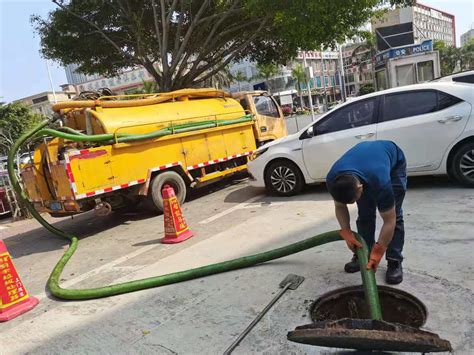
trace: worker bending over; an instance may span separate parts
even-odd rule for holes
[[[335,202],[335,213],[341,228],[340,234],[354,254],[351,261],[345,265],[345,272],[352,273],[359,271],[359,266],[355,249],[362,246],[351,231],[350,216],[347,206],[356,202],[358,207],[357,229],[359,234],[363,237],[371,251],[367,268],[376,271],[381,259],[386,252],[387,267],[386,280],[388,284],[399,284],[403,279],[402,263],[403,259],[402,252],[404,241],[404,225],[402,207],[407,185],[406,168],[406,161],[403,151],[394,143],[390,141],[372,141],[359,143],[349,150],[338,160],[334,164],[328,174],[326,181],[328,189]],[[376,208],[379,212],[383,223],[377,243],[375,243],[376,215]]]

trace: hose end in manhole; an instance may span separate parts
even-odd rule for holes
[[[429,352],[452,351],[449,341],[442,339],[436,334],[419,329],[425,323],[427,316],[426,308],[420,300],[408,293],[394,288],[383,286],[378,287],[384,321],[370,320],[368,308],[365,302],[363,288],[358,286],[335,290],[325,294],[313,303],[310,311],[313,323],[298,327],[293,331],[289,332],[287,337],[289,341],[319,346],[365,350],[420,352]]]

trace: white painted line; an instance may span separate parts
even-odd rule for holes
[[[114,266],[135,257],[148,251],[157,246],[159,244],[153,244],[141,248],[121,257],[103,265],[97,268],[91,270],[74,278],[64,282],[59,285],[63,288],[68,288],[71,286],[89,278],[90,277],[101,272],[108,271],[113,269],[115,270]],[[38,295],[33,295],[40,300],[46,298],[47,296],[45,292]],[[134,267],[134,271],[140,268]],[[120,269],[123,267],[119,267],[119,271]],[[142,266],[146,267],[147,265]]]
[[[284,202],[258,202],[256,203],[249,203],[244,206],[240,207],[243,209],[257,208],[266,207],[275,207],[280,206],[284,204]]]
[[[253,197],[248,200],[241,203],[233,207],[223,211],[217,214],[199,222],[199,224],[206,224],[214,221],[237,210],[245,208],[245,206],[261,198],[262,196],[263,195],[259,195]]]
[[[0,226],[0,230],[6,229],[10,227],[6,227]]]

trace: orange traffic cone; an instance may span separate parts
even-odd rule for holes
[[[186,240],[193,236],[193,233],[189,230],[181,210],[179,203],[171,186],[165,185],[162,191],[164,214],[164,224],[165,236],[160,242],[167,244],[178,243]]]
[[[3,241],[0,239],[0,322],[4,322],[12,319],[34,308],[39,302],[37,298],[29,296],[21,280],[16,271],[11,258]]]

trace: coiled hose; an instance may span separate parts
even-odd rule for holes
[[[51,233],[70,240],[70,245],[54,268],[48,280],[47,286],[52,295],[62,299],[75,300],[83,300],[100,298],[177,283],[229,271],[248,267],[280,258],[331,242],[341,240],[338,230],[317,235],[299,242],[265,252],[260,253],[183,271],[101,287],[86,289],[65,289],[60,286],[59,282],[63,269],[78,247],[78,238],[74,235],[61,230],[48,223],[36,210],[30,202],[26,193],[22,188],[15,173],[14,160],[17,152],[23,144],[31,138],[41,135],[51,135],[75,141],[95,141],[110,140],[110,136],[104,139],[104,135],[92,136],[78,134],[69,130],[67,133],[47,128],[49,121],[44,121],[21,136],[13,145],[8,156],[8,172],[13,187],[19,198],[36,220]],[[357,238],[362,244],[364,248],[358,248],[357,252],[366,299],[372,319],[382,319],[381,311],[375,279],[374,271],[365,269],[368,259],[368,249],[363,239],[356,234]],[[137,138],[131,136],[121,138]]]

